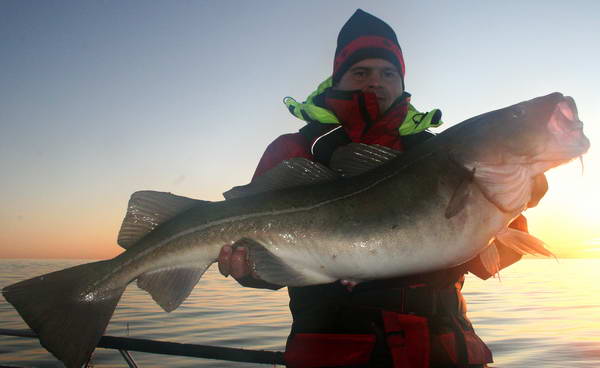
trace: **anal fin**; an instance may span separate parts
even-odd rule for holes
[[[138,287],[150,293],[152,297],[166,312],[170,312],[176,309],[190,294],[206,270],[211,265],[210,264],[200,267],[174,268],[148,272],[139,276],[137,282]]]

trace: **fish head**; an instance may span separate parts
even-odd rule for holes
[[[583,124],[579,119],[574,100],[559,93],[553,93],[474,117],[458,125],[454,131],[449,133],[449,153],[452,161],[467,169],[473,181],[488,200],[503,212],[515,216],[528,207],[535,206],[547,191],[547,184],[544,174],[547,170],[565,163],[584,154],[590,148],[590,142],[583,132]],[[452,213],[461,208],[460,201],[454,201],[448,213]],[[452,196],[458,198],[462,196]]]
[[[590,148],[590,142],[583,132],[583,124],[579,118],[575,102],[572,97],[564,96],[559,92],[547,95],[484,114],[468,120],[464,130],[474,144],[469,146],[456,148],[460,161],[485,163],[487,165],[502,165],[519,164],[528,166],[532,176],[540,174],[554,167],[558,166],[584,154]]]
[[[573,98],[569,96],[565,96],[559,95],[562,97],[554,105],[550,117],[544,125],[545,133],[545,142],[540,142],[539,145],[544,148],[536,155],[531,155],[530,160],[534,163],[532,167],[534,172],[542,172],[567,162],[586,153],[590,147],[590,142],[583,131],[583,122],[579,119],[577,107]]]

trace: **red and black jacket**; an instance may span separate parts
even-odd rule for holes
[[[366,282],[358,285],[351,291],[339,283],[302,287],[288,287],[293,323],[286,351],[286,360],[289,367],[341,367],[348,366],[419,367],[483,365],[492,361],[491,352],[475,333],[466,315],[465,301],[460,293],[466,272],[471,272],[484,280],[490,277],[478,257],[462,266],[416,276]],[[375,96],[371,93],[331,91],[317,102],[335,113],[341,122],[341,126],[311,122],[297,133],[281,135],[268,146],[257,167],[254,176],[259,176],[286,159],[301,157],[327,164],[334,150],[339,146],[353,142],[383,145],[401,151],[408,150],[434,135],[426,131],[409,136],[399,136],[398,129],[406,114],[408,93],[402,96],[380,117]],[[501,268],[520,260],[521,256],[508,248],[499,247]],[[512,226],[526,231],[526,221],[522,216]]]

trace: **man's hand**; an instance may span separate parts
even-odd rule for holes
[[[230,275],[237,280],[244,278],[252,275],[249,263],[248,262],[247,251],[245,247],[236,247],[235,249],[230,245],[224,245],[221,250],[218,257],[218,265],[220,273],[227,277]]]
[[[357,283],[353,281],[343,279],[339,282],[344,286],[345,286],[348,292],[352,292],[354,287],[358,284]]]
[[[252,269],[248,259],[248,252],[246,247],[240,246],[234,247],[230,245],[224,245],[221,250],[218,257],[218,266],[220,273],[227,277],[230,275],[244,287],[263,288],[274,290],[281,288],[281,286],[268,283],[260,279],[260,278]]]

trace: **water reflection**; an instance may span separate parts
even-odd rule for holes
[[[469,314],[478,332],[494,352],[495,361],[502,367],[509,366],[516,367],[539,366],[566,367],[564,366],[593,367],[600,366],[598,355],[600,348],[600,278],[600,259],[563,259],[558,262],[551,260],[529,259],[512,266],[501,274],[501,280],[489,280],[485,282],[474,277],[469,277],[465,285],[465,296],[469,302]]]
[[[483,281],[468,275],[464,290],[469,308],[469,315],[482,339],[487,342],[494,354],[495,367],[599,367],[600,361],[600,259],[539,260],[527,258],[503,271],[500,278]],[[182,306],[170,313],[163,312],[146,293],[132,284],[126,290],[107,329],[107,334],[188,343],[215,345],[239,348],[275,350],[283,350],[291,321],[288,309],[287,290],[272,291],[241,288],[235,281],[221,277],[215,268],[211,268]],[[43,367],[61,367],[35,340],[0,337],[0,364]],[[64,268],[82,262],[47,260],[0,260],[0,287],[40,274]],[[257,365],[187,358],[171,357],[133,352],[134,359],[143,367],[251,367]],[[13,309],[2,299],[0,303],[0,318],[3,328],[19,329],[27,328]],[[125,363],[117,352],[98,348],[93,358],[95,367],[121,366]]]

